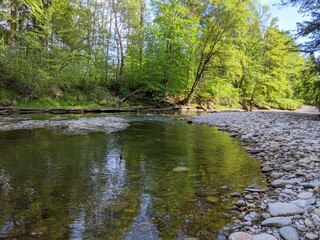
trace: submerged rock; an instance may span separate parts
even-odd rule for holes
[[[178,167],[176,167],[171,171],[176,172],[185,172],[190,171],[190,169],[186,167],[180,166]]]
[[[208,196],[206,199],[207,202],[212,203],[218,203],[220,201],[219,198],[211,196]]]
[[[243,113],[232,112],[201,115],[192,119],[196,122],[216,126],[225,131],[234,133],[238,135],[248,153],[255,152],[255,149],[262,149],[254,156],[261,164],[261,171],[266,178],[267,188],[263,191],[253,191],[248,186],[240,196],[248,202],[240,200],[232,207],[242,213],[243,217],[238,217],[234,222],[234,229],[250,235],[247,239],[251,239],[256,234],[266,231],[277,239],[299,239],[299,233],[302,239],[319,239],[320,233],[320,174],[319,170],[320,164],[320,120],[314,115],[279,112],[247,112]],[[251,226],[241,224],[243,220],[250,221],[249,212],[260,212],[261,216]],[[245,198],[248,193],[252,195],[253,199]],[[278,227],[291,226],[282,229],[280,234]],[[266,212],[268,208],[270,213]]]

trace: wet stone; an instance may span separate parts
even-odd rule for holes
[[[206,199],[207,202],[212,203],[218,203],[220,201],[219,198],[214,197],[212,196],[208,196]]]
[[[176,172],[186,172],[190,170],[189,168],[180,166],[178,167],[176,167],[171,171]]]

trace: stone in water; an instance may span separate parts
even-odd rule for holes
[[[190,170],[189,168],[180,166],[181,167],[176,167],[172,170],[175,172],[186,172]]]

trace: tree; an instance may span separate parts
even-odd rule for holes
[[[185,99],[180,103],[186,104],[190,102],[197,88],[202,81],[204,76],[213,57],[217,52],[219,48],[223,46],[224,43],[228,42],[228,39],[237,34],[237,28],[245,19],[248,13],[247,5],[248,1],[244,0],[235,0],[231,1],[210,1],[206,2],[202,9],[200,24],[201,28],[199,45],[197,46],[198,52],[197,62],[198,61],[196,70],[194,74],[194,80],[191,88]]]
[[[302,45],[303,46],[305,51],[308,52],[312,52],[319,51],[320,49],[320,1],[310,0],[282,0],[282,3],[285,5],[291,4],[295,6],[299,6],[299,11],[300,13],[305,14],[310,17],[310,19],[298,24],[298,34],[299,36],[306,37],[310,39],[311,40]]]
[[[299,7],[300,13],[305,14],[310,17],[310,19],[298,24],[298,36],[306,37],[310,40],[303,44],[302,43],[303,50],[312,54],[320,51],[320,1],[308,0],[282,0],[283,5],[291,4]],[[315,89],[314,94],[315,103],[320,110],[320,84],[319,67],[318,69],[318,80],[314,84]]]

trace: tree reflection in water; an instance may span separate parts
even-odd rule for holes
[[[188,237],[197,237],[203,239],[213,239],[229,220],[224,214],[231,203],[219,201],[224,197],[230,197],[230,193],[240,190],[256,181],[261,185],[260,167],[257,161],[248,157],[238,141],[215,129],[204,126],[191,125],[166,119],[159,121],[144,120],[139,122],[132,122],[128,129],[110,134],[96,133],[85,135],[65,135],[58,130],[54,131],[40,129],[0,132],[0,139],[2,146],[0,150],[0,237],[23,239],[43,238],[56,239],[181,239]],[[207,196],[219,199],[218,204],[208,203]],[[185,173],[172,171],[177,167],[184,167],[188,169]],[[220,189],[224,185],[232,186],[232,189]]]

